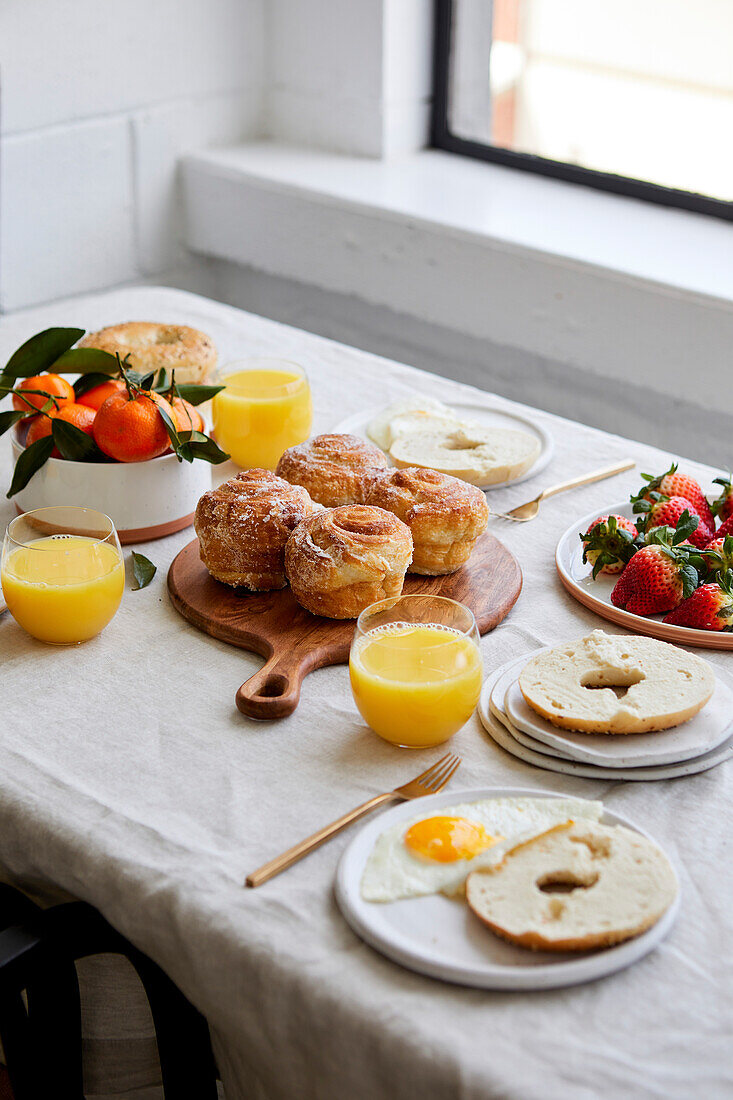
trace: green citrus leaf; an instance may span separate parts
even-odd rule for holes
[[[13,426],[20,420],[26,417],[27,413],[25,410],[19,411],[13,410],[0,413],[0,436]]]
[[[150,377],[149,372],[144,373],[125,366],[125,375],[128,381],[139,388],[143,388],[142,383],[144,379]]]
[[[97,448],[93,438],[75,425],[54,417],[52,424],[52,436],[55,444],[63,457],[70,461],[86,461],[96,454]]]
[[[224,386],[189,384],[187,385],[178,385],[177,390],[181,397],[194,406],[201,404],[210,399],[223,390]]]
[[[13,353],[3,372],[15,378],[33,376],[50,370],[56,363],[58,359],[84,335],[84,329],[72,328],[49,328],[33,336]]]
[[[144,390],[150,390],[156,378],[156,371],[151,371],[139,376],[139,381],[136,383]]]
[[[181,445],[181,441],[175,424],[165,409],[160,404],[156,406],[161,417],[164,423],[173,448],[177,452]]]
[[[16,463],[10,488],[6,495],[9,499],[26,486],[34,474],[49,458],[55,444],[52,436],[47,436],[38,440],[22,451]]]
[[[185,432],[180,434],[181,442],[181,449],[186,451],[193,459],[200,459],[213,464],[219,464],[228,460],[230,456],[218,447],[214,440],[198,432]]]
[[[138,590],[148,586],[156,574],[157,568],[148,558],[141,554],[133,551],[132,556],[133,572],[136,584],[133,590]]]
[[[54,373],[72,373],[87,374],[91,372],[101,373],[106,376],[116,374],[118,370],[118,364],[116,356],[100,349],[92,348],[73,348],[63,353],[53,366]]]

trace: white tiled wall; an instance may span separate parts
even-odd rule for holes
[[[69,0],[1,0],[0,5],[0,81],[2,92],[0,169],[0,309],[4,311],[161,272],[178,260],[176,161],[185,150],[232,142],[258,134],[262,110],[265,0]]]

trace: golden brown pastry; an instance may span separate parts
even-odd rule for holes
[[[281,457],[276,470],[277,474],[292,483],[304,486],[314,500],[328,507],[332,507],[363,502],[363,482],[365,474],[377,469],[387,468],[387,458],[379,448],[359,437],[347,434],[323,434],[286,450]]]
[[[481,490],[458,478],[427,468],[410,467],[376,472],[365,479],[365,503],[393,512],[410,528],[415,548],[409,572],[428,575],[440,575],[455,572],[468,560],[478,538],[486,529],[490,510]]]
[[[401,594],[406,570],[412,554],[412,538],[408,527],[394,515],[379,508],[351,505],[323,511],[306,519],[295,529],[286,546],[285,569],[296,599],[313,614],[339,619],[356,618],[365,607],[376,601]]]
[[[79,347],[98,348],[121,357],[129,356],[128,362],[133,369],[145,372],[165,368],[169,374],[174,370],[177,384],[201,383],[215,366],[217,361],[216,348],[209,337],[196,329],[181,325],[169,325],[150,322],[129,322],[108,327],[86,336],[80,341]]]
[[[291,485],[268,470],[254,468],[240,473],[217,488],[207,492],[198,501],[194,522],[196,533],[199,539],[201,559],[212,576],[226,584],[246,587],[256,592],[284,588],[287,583],[284,568],[284,550],[292,531],[304,519],[322,510],[302,487]]]

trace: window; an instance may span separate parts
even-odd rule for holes
[[[432,141],[438,148],[598,188],[733,220],[733,2],[727,0],[537,0],[436,0],[435,79]]]

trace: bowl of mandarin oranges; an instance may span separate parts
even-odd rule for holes
[[[0,398],[11,398],[0,413],[0,434],[11,431],[15,464],[7,496],[13,499],[19,512],[55,505],[86,506],[112,518],[122,542],[142,541],[167,535],[190,525],[198,498],[211,487],[211,466],[229,458],[209,435],[200,407],[221,389],[205,381],[216,363],[216,350],[208,336],[190,327],[149,322],[128,322],[85,335],[80,328],[50,328],[32,337],[13,354],[0,375]]]

